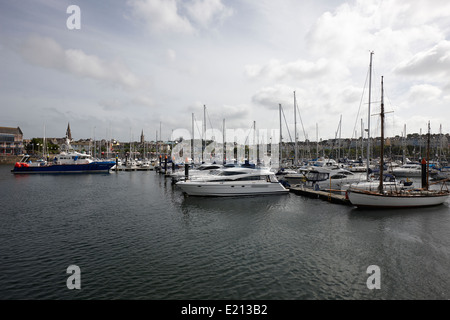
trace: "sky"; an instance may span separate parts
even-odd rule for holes
[[[146,140],[169,139],[182,128],[191,131],[193,114],[195,119],[195,137],[201,134],[206,105],[206,129],[223,130],[224,118],[226,129],[250,129],[255,122],[257,130],[280,129],[280,104],[282,111],[281,129],[284,141],[294,141],[296,131],[299,141],[308,140],[361,137],[361,132],[369,126],[371,136],[380,136],[381,77],[383,77],[386,136],[425,132],[430,122],[431,133],[450,133],[450,2],[446,0],[276,0],[33,0],[10,1],[0,0],[0,126],[20,127],[25,138],[42,137],[64,137],[69,122],[74,139],[117,139],[121,141],[139,140],[142,131]],[[372,72],[369,78],[371,51],[372,55]],[[71,4],[78,6],[79,12],[72,10]]]

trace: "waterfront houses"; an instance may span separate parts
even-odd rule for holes
[[[0,127],[0,155],[19,155],[23,153],[23,147],[24,149],[23,140],[23,133],[19,126],[16,128],[12,127]]]

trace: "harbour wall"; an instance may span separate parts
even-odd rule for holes
[[[21,156],[7,155],[0,155],[0,164],[14,164],[19,161],[21,160]]]

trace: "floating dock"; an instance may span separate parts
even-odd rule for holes
[[[346,205],[352,205],[350,201],[343,195],[327,191],[318,191],[300,186],[294,186],[289,188],[290,192],[292,192],[298,195],[306,196],[310,198],[313,198],[320,199],[334,203]]]

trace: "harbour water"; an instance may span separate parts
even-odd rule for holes
[[[12,175],[10,166],[0,166],[0,300],[30,299],[69,300],[87,299],[178,300],[311,300],[450,299],[450,211],[448,202],[440,206],[420,209],[363,211],[351,207],[303,197],[294,194],[236,198],[208,198],[186,197],[168,179],[154,171],[114,172],[106,174],[56,175]],[[72,265],[79,266],[81,289],[69,290],[67,268]],[[378,289],[368,288],[369,266],[379,266]]]

